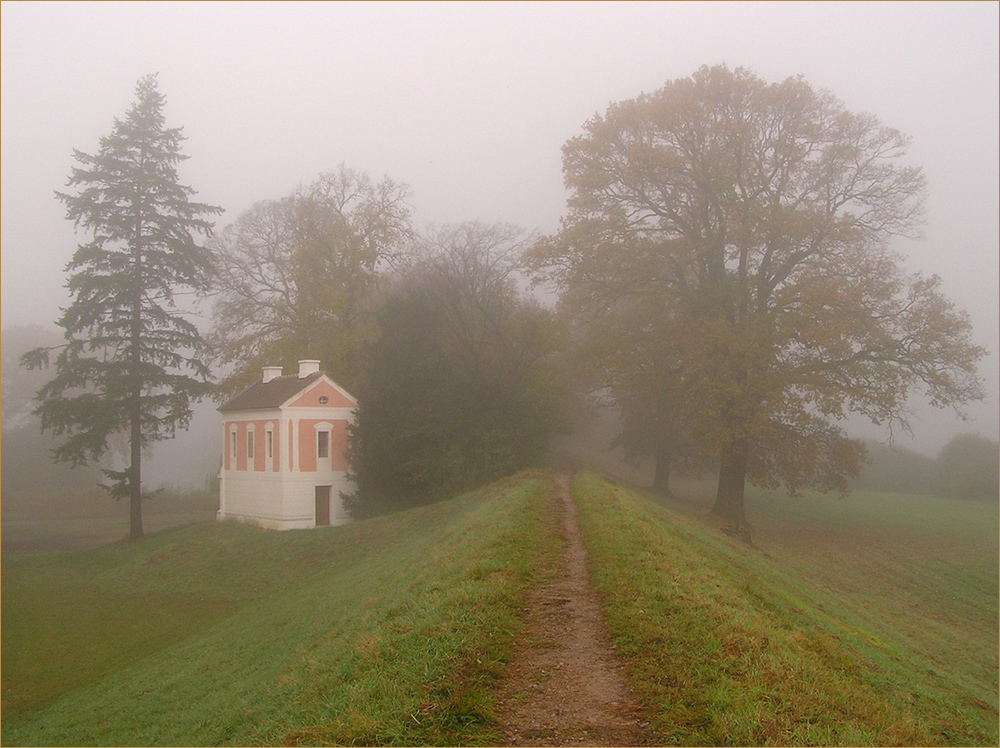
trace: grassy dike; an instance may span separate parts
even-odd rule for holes
[[[343,527],[301,532],[272,533],[234,524],[206,524],[161,534],[138,544],[119,544],[70,553],[26,556],[6,555],[3,561],[3,745],[477,744],[497,742],[491,731],[492,688],[518,626],[518,603],[545,546],[541,499],[551,486],[550,473],[522,474],[451,501]]]
[[[765,551],[732,541],[696,518],[666,508],[623,488],[582,472],[574,478],[571,489],[578,503],[594,582],[602,596],[612,637],[627,665],[628,676],[638,698],[648,705],[652,728],[661,744],[702,745],[873,745],[997,745],[996,684],[985,677],[975,687],[941,675],[948,665],[911,644],[909,637],[894,630],[892,612],[906,613],[908,601],[886,598],[876,616],[856,601],[782,563]],[[913,564],[908,584],[929,587],[944,584]],[[991,589],[973,593],[996,620],[996,575]],[[881,583],[876,573],[852,578],[855,589]],[[980,634],[989,649],[997,644],[996,626]],[[850,538],[853,529],[845,526],[842,538]],[[804,555],[811,539],[803,536]]]

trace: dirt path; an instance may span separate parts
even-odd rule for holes
[[[542,580],[526,598],[526,630],[508,668],[508,675],[500,694],[500,721],[504,725],[505,745],[534,746],[591,745],[596,746],[636,746],[646,744],[650,738],[619,671],[620,665],[606,638],[602,614],[587,574],[587,558],[577,519],[577,509],[568,491],[569,475],[560,475],[549,504],[550,516],[565,541],[565,553],[540,575]]]

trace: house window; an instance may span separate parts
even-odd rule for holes
[[[317,458],[329,458],[330,454],[330,431],[317,431]]]
[[[269,429],[266,433],[266,456],[269,460],[273,458],[273,432]]]
[[[247,436],[247,459],[254,459],[254,431],[248,431]]]
[[[230,432],[230,453],[232,460],[236,461],[237,455],[237,434],[235,430]],[[235,461],[232,466],[235,470]]]
[[[319,397],[318,401],[320,405],[324,405],[328,403],[328,397],[324,395]]]

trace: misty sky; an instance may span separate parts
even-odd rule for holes
[[[256,201],[279,197],[340,164],[410,184],[417,227],[470,220],[511,222],[539,232],[554,232],[565,207],[560,148],[594,113],[708,65],[746,66],[770,82],[801,73],[814,86],[831,90],[854,111],[869,111],[913,137],[910,159],[925,169],[930,187],[925,240],[900,243],[912,269],[943,276],[945,292],[972,316],[978,342],[992,352],[981,368],[990,400],[969,410],[974,420],[965,424],[914,399],[915,436],[897,435],[899,444],[933,454],[960,430],[998,436],[998,250],[998,3],[980,3],[398,3],[53,3],[4,1],[1,6],[2,150],[2,324],[53,323],[66,301],[63,268],[82,237],[76,236],[52,193],[67,181],[74,147],[91,153],[132,103],[137,78],[158,71],[168,125],[184,127],[188,160],[181,167],[182,181],[196,188],[199,200],[224,206],[219,229]],[[851,429],[854,434],[886,439],[886,429]]]

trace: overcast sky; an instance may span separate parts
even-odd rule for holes
[[[800,73],[815,86],[829,89],[855,111],[869,111],[912,136],[911,160],[926,170],[930,192],[926,239],[900,244],[912,269],[942,275],[946,292],[972,316],[977,340],[991,350],[981,369],[990,395],[966,424],[914,401],[916,435],[898,443],[933,454],[958,431],[977,431],[997,439],[998,245],[998,3],[980,3],[720,3],[462,3],[172,2],[56,3],[4,1],[1,6],[2,150],[2,325],[53,322],[66,302],[63,268],[79,242],[52,193],[66,183],[74,147],[93,154],[98,140],[131,105],[137,78],[158,71],[169,126],[183,126],[187,139],[181,180],[198,190],[198,199],[225,207],[218,229],[258,200],[278,197],[340,164],[410,184],[417,226],[472,220],[513,222],[533,231],[552,232],[565,208],[560,148],[592,115],[707,65],[745,66],[771,82]],[[884,429],[867,429],[856,434],[885,438]]]

